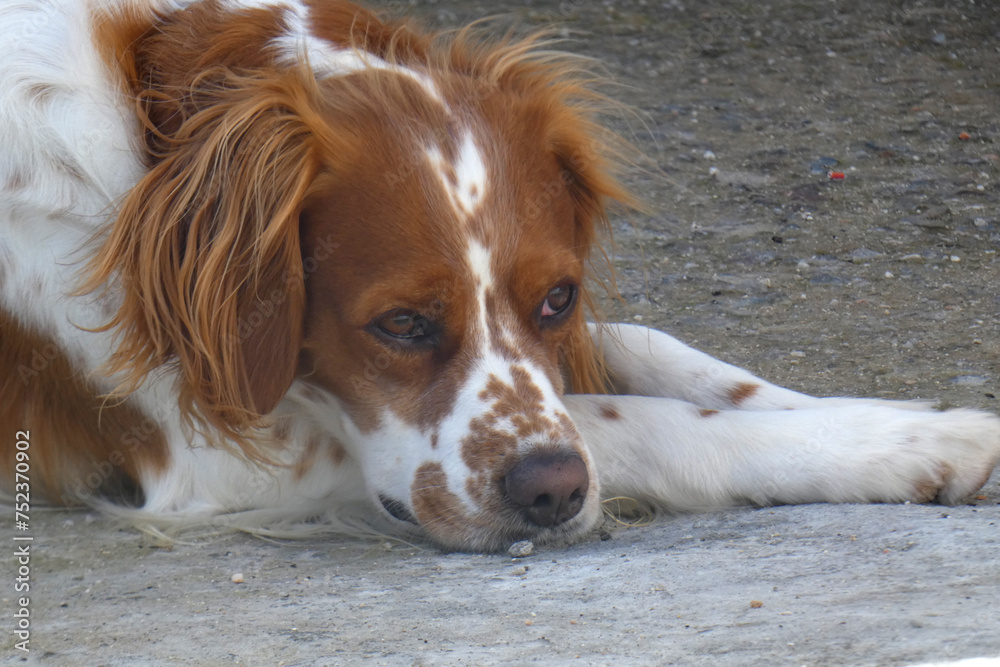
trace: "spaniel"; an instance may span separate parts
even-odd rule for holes
[[[493,550],[517,540],[568,541],[584,536],[599,519],[602,497],[627,496],[650,506],[684,509],[751,503],[957,501],[984,484],[1000,455],[1000,420],[991,414],[897,402],[811,397],[780,388],[644,327],[587,324],[589,259],[612,202],[634,203],[616,175],[623,160],[619,142],[594,120],[605,102],[573,59],[552,53],[541,38],[486,40],[469,31],[434,35],[339,0],[47,0],[6,2],[0,9],[0,411],[4,482],[9,492],[57,504],[96,504],[157,529],[223,526],[276,534],[299,527],[373,525],[423,537],[450,549]]]

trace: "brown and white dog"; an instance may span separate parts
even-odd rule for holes
[[[7,491],[60,503],[131,503],[133,519],[157,526],[224,525],[276,532],[292,524],[328,525],[366,514],[455,549],[496,549],[518,539],[574,539],[594,527],[603,497],[620,495],[671,508],[824,501],[957,501],[983,484],[1000,456],[1000,420],[990,414],[870,400],[813,398],[774,386],[646,328],[585,323],[587,261],[610,200],[631,201],[615,177],[614,141],[594,122],[602,98],[588,89],[589,75],[530,40],[483,41],[466,32],[433,36],[338,0],[9,0],[0,5],[0,432]]]

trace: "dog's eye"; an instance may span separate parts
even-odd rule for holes
[[[395,339],[412,343],[424,342],[430,340],[434,333],[434,326],[429,320],[415,311],[406,309],[395,309],[378,316],[371,325],[380,333]]]
[[[571,311],[576,299],[577,289],[575,285],[571,284],[562,284],[551,289],[548,293],[541,306],[540,313],[540,320],[543,325],[553,324],[557,322]]]

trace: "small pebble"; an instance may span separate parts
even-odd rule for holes
[[[532,555],[534,552],[534,544],[530,541],[520,541],[511,545],[508,550],[509,555],[514,558],[523,558]]]
[[[244,583],[244,577],[243,573],[236,573],[232,575],[231,580],[232,582],[237,584]]]

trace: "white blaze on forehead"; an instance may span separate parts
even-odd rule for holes
[[[456,214],[464,221],[474,215],[482,203],[487,186],[487,172],[484,160],[473,139],[471,131],[466,130],[458,147],[455,161],[452,165],[444,157],[439,146],[432,146],[427,149],[427,157],[434,172],[437,176]]]
[[[489,340],[488,331],[489,324],[487,316],[486,291],[493,286],[493,279],[491,267],[491,252],[479,242],[473,239],[468,242],[467,261],[475,283],[477,299],[476,298],[477,318],[479,329],[479,335],[482,341],[483,350],[485,350]]]
[[[481,203],[487,186],[487,176],[485,164],[482,157],[473,140],[470,132],[466,132],[459,150],[458,159],[455,169],[457,182],[456,187],[456,194],[460,204],[465,212],[472,215]]]
[[[491,252],[479,242],[475,240],[469,241],[468,258],[468,262],[473,275],[477,283],[479,291],[483,292],[488,288],[492,287],[493,281],[491,266]]]
[[[309,9],[297,0],[279,4],[285,10],[284,17],[288,27],[286,33],[275,39],[274,44],[278,47],[281,57],[290,63],[308,63],[318,78],[344,76],[368,69],[382,70],[410,78],[420,85],[429,98],[447,108],[447,104],[431,77],[421,72],[388,62],[372,54],[350,47],[340,47],[313,34],[310,29]],[[269,5],[256,0],[228,0],[233,4],[249,8]]]
[[[422,71],[392,63],[359,49],[339,46],[313,34],[310,28],[309,9],[299,0],[288,0],[277,5],[282,9],[287,27],[285,33],[273,40],[281,58],[289,64],[307,63],[318,78],[345,76],[365,70],[380,70],[408,78],[417,83],[429,99],[441,105],[449,114],[451,110],[434,79]],[[454,162],[446,160],[439,146],[433,145],[427,148],[426,153],[433,171],[440,181],[456,214],[463,220],[470,218],[479,208],[486,192],[488,176],[485,163],[471,133],[466,130],[456,148]],[[227,6],[233,9],[250,9],[273,8],[270,0],[225,0]]]

